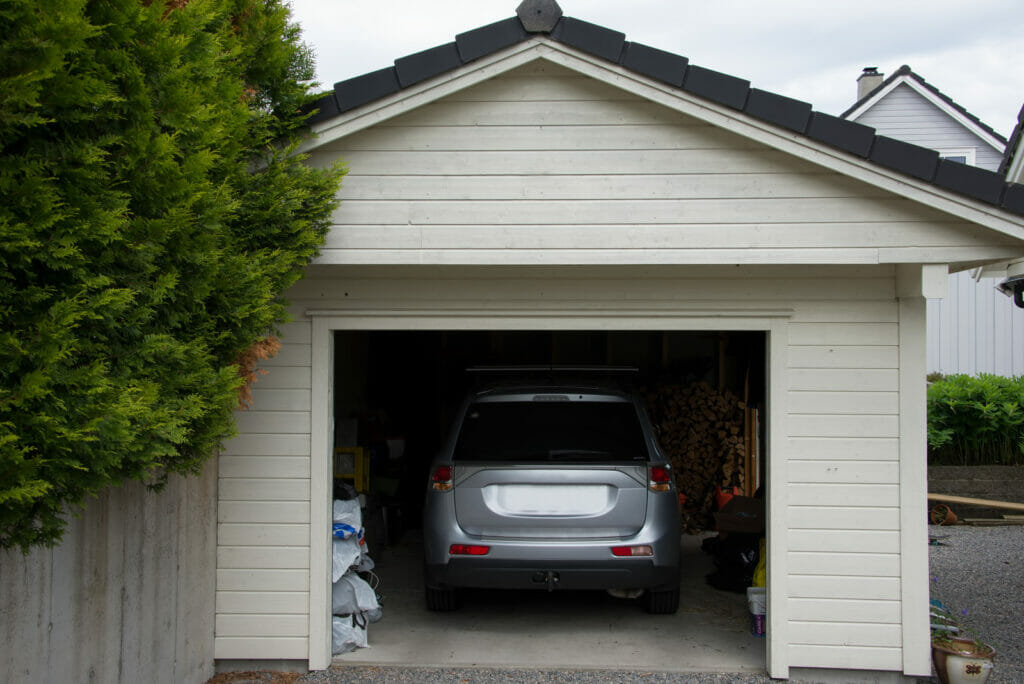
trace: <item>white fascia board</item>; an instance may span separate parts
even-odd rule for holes
[[[394,117],[538,59],[543,59],[686,115],[830,170],[1017,239],[1024,241],[1024,218],[991,205],[948,192],[927,182],[917,180],[811,139],[805,135],[785,130],[740,112],[693,95],[671,85],[663,83],[589,55],[544,37],[538,37],[477,61],[468,66],[426,81],[341,115],[314,128],[319,137],[301,146],[299,152],[306,152],[390,118]]]
[[[304,153],[392,118],[396,117],[533,61],[549,50],[545,45],[531,40],[511,47],[475,61],[467,67],[460,68],[424,81],[314,125],[312,129],[313,136],[301,145],[298,151]]]
[[[1005,144],[977,124],[930,90],[922,85],[915,79],[908,75],[901,75],[847,116],[846,120],[855,121],[900,85],[906,85],[919,94],[943,112],[1001,154],[1005,152]]]

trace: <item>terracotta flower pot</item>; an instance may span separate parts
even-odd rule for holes
[[[938,504],[931,509],[929,516],[931,524],[942,525],[951,525],[957,523],[957,517],[953,511],[945,504]]]
[[[991,673],[996,652],[991,646],[974,640],[966,639],[952,639],[932,643],[932,657],[937,676],[942,684],[984,684]]]

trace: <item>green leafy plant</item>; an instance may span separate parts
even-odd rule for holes
[[[159,487],[171,473],[194,473],[233,432],[233,413],[245,382],[237,362],[287,318],[282,293],[297,280],[326,235],[342,168],[313,169],[298,155],[313,71],[309,50],[302,43],[284,0],[10,0],[0,6],[0,300],[0,548],[53,544],[60,539],[68,513],[99,490],[131,478]]]
[[[946,377],[930,384],[928,390],[928,425],[929,463],[933,465],[1024,465],[1024,378],[1009,378],[993,375],[983,374],[978,376],[956,375]]]

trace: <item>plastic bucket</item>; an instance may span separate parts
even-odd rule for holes
[[[766,615],[767,611],[766,588],[762,587],[749,587],[747,590],[748,606],[752,617],[752,625],[751,632],[756,636],[764,636],[766,629]]]
[[[748,587],[747,592],[748,604],[750,613],[756,615],[766,615],[767,611],[766,587]]]

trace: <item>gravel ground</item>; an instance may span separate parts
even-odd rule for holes
[[[982,640],[994,646],[997,651],[994,671],[988,682],[1014,684],[1024,682],[1024,525],[983,527],[959,525],[947,527],[930,526],[929,534],[943,544],[930,546],[931,597],[939,600],[953,612],[959,615],[964,626]]]
[[[403,683],[426,684],[606,684],[616,683],[669,684],[764,684],[774,681],[763,675],[744,673],[672,673],[596,670],[592,671],[582,670],[507,669],[489,668],[442,668],[354,666],[336,666],[326,671],[301,675],[264,672],[238,673],[230,679],[227,675],[217,675],[222,678],[209,684],[380,684]]]
[[[958,615],[968,629],[997,649],[996,666],[989,684],[1018,684],[1024,681],[1024,526],[977,527],[962,525],[949,527],[931,526],[928,533],[941,543],[930,547],[930,593]],[[761,684],[773,681],[763,675],[744,673],[682,673],[523,669],[387,667],[343,666],[304,675],[263,672],[219,675],[216,683],[247,684],[369,684],[413,682],[427,684],[505,684],[542,682],[556,684],[604,684],[623,682],[662,684]]]

